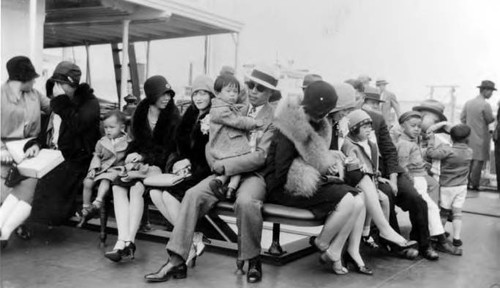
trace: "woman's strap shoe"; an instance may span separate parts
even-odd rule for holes
[[[105,253],[104,256],[114,262],[119,262],[121,261],[123,256],[125,256],[125,254],[124,249],[115,249],[111,251]]]
[[[360,266],[353,258],[347,251],[344,255],[344,262],[348,268],[351,263],[354,267],[355,272],[366,275],[373,275],[373,271],[368,267],[366,265]]]
[[[167,281],[172,277],[175,279],[183,279],[187,277],[187,267],[185,263],[180,264],[176,266],[170,265],[169,266],[170,262],[167,262],[156,272],[148,274],[144,276],[147,282],[163,282]]]

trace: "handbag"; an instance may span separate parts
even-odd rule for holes
[[[183,181],[186,177],[187,176],[172,174],[167,173],[165,174],[160,174],[148,177],[149,178],[144,179],[144,185],[154,187],[170,187],[174,186]]]
[[[21,175],[16,165],[12,165],[8,171],[7,174],[4,184],[7,187],[12,188],[19,184],[22,181],[28,178],[26,177]]]

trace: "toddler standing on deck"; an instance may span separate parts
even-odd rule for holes
[[[126,118],[124,114],[118,110],[114,110],[105,115],[103,121],[105,136],[100,139],[96,145],[94,155],[90,164],[87,176],[83,182],[83,209],[81,210],[79,227],[96,215],[102,206],[103,199],[109,190],[111,184],[117,177],[120,172],[120,169],[112,169],[117,166],[124,165],[125,153],[128,146],[128,137],[125,132],[125,126]],[[91,205],[90,201],[92,194],[92,189],[96,183],[99,183],[97,196]]]
[[[462,222],[462,209],[466,198],[468,175],[472,158],[473,151],[467,144],[468,138],[471,132],[470,127],[464,124],[459,124],[451,128],[450,134],[453,144],[451,147],[447,145],[440,145],[435,148],[434,138],[431,133],[429,144],[426,153],[427,157],[437,160],[441,160],[440,191],[440,195],[441,219],[444,227],[451,214],[453,229],[453,245],[457,247],[462,246],[461,236],[460,238]]]
[[[245,100],[239,96],[240,86],[239,82],[234,76],[225,74],[218,77],[215,82],[214,89],[217,95],[212,101],[210,112],[210,127],[208,147],[209,157],[217,160],[240,156],[252,152],[249,136],[250,131],[263,125],[261,121],[247,115],[249,107]],[[209,184],[212,191],[216,196],[220,200],[226,199],[233,200],[240,181],[240,175],[224,175],[223,171],[215,171],[219,173]],[[224,190],[224,186],[229,179],[226,194]]]

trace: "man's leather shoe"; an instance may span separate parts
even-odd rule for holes
[[[435,248],[438,251],[446,253],[453,255],[460,256],[462,255],[462,250],[461,248],[452,246],[448,241],[443,241],[445,242],[440,242],[436,243]]]
[[[435,261],[439,259],[439,257],[438,253],[430,246],[421,251],[422,256],[427,259],[433,261]]]
[[[259,256],[256,257],[249,260],[249,264],[247,276],[247,282],[249,283],[253,283],[260,282],[262,278],[262,268],[261,261]]]
[[[175,266],[171,265],[170,266],[168,261],[156,272],[152,273],[150,273],[144,276],[147,282],[163,282],[167,281],[172,277],[175,279],[183,279],[187,277],[187,267],[185,263]]]

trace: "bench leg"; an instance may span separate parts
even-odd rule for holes
[[[280,256],[286,253],[286,251],[283,251],[282,247],[280,245],[280,224],[278,223],[273,223],[273,232],[272,243],[268,251],[269,254],[275,256]]]
[[[108,210],[110,205],[109,200],[105,200],[100,210],[100,247],[103,248],[105,247],[105,243],[107,238],[107,234],[106,230],[108,219]]]

